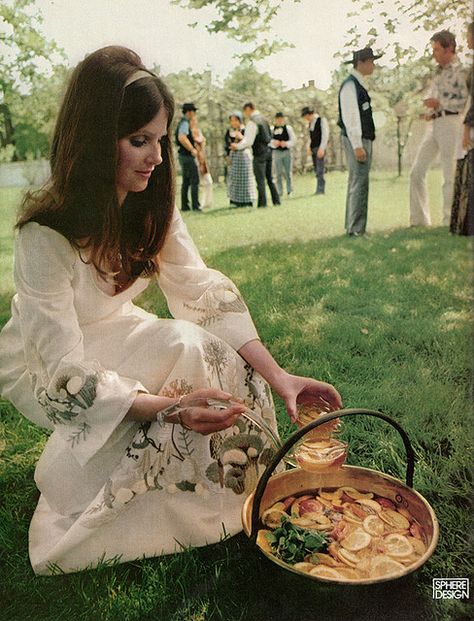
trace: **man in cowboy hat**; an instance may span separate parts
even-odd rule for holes
[[[180,164],[182,175],[181,198],[181,211],[190,211],[188,196],[189,187],[191,187],[191,201],[192,209],[196,211],[202,211],[199,202],[198,194],[199,192],[199,172],[196,160],[197,150],[195,147],[195,141],[191,129],[190,122],[196,114],[197,109],[193,102],[183,103],[182,110],[183,115],[177,127],[175,136],[178,149],[178,157]]]
[[[375,138],[375,128],[372,114],[371,99],[368,93],[365,78],[373,73],[375,67],[374,61],[382,56],[374,54],[371,47],[353,52],[353,59],[344,63],[353,65],[351,72],[342,84],[339,93],[339,115],[338,124],[341,129],[343,145],[345,150],[349,174],[346,207],[345,227],[348,235],[353,236],[360,236],[364,234],[366,229],[368,201],[369,177],[372,155],[372,144]]]
[[[325,193],[325,180],[324,176],[325,170],[325,156],[327,144],[329,136],[329,127],[327,119],[316,114],[312,107],[305,106],[301,111],[301,116],[308,122],[308,126],[310,141],[310,148],[315,175],[317,180],[316,195],[320,195]]]

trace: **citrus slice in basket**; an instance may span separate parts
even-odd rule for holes
[[[384,539],[384,547],[387,555],[394,557],[406,558],[413,554],[414,550],[412,545],[405,536],[400,534],[395,533],[387,535]]]
[[[314,553],[309,556],[309,558],[313,564],[320,564],[325,565],[331,567],[336,567],[340,565],[333,557],[328,554],[322,553]]]
[[[406,530],[410,528],[410,523],[408,519],[402,515],[397,511],[390,509],[384,509],[378,514],[382,520],[386,522],[390,526],[399,530]]]
[[[273,551],[271,546],[266,536],[269,533],[271,533],[271,531],[264,529],[260,529],[258,532],[256,542],[257,546],[258,546],[264,551],[268,553],[272,553]]]
[[[370,544],[372,539],[370,535],[361,528],[357,528],[348,535],[348,536],[341,540],[341,546],[347,550],[354,552],[365,548]]]
[[[356,567],[360,560],[358,556],[354,553],[350,551],[343,548],[338,549],[338,556],[341,561],[350,567]]]
[[[352,487],[346,486],[342,486],[344,487],[339,488],[343,492],[348,496],[349,496],[355,500],[360,499],[372,499],[374,495],[372,492],[366,493],[361,492],[357,490]]]
[[[372,536],[378,536],[383,534],[385,526],[383,521],[376,515],[371,515],[364,519],[363,523],[363,527],[366,532]]]
[[[417,538],[408,536],[407,539],[412,546],[414,550],[417,555],[421,555],[425,554],[426,550],[426,547],[422,540],[421,540]]]
[[[406,570],[405,569],[404,565],[397,561],[387,556],[382,555],[375,558],[372,563],[370,573],[370,578],[378,578],[400,573]]]
[[[261,517],[263,523],[271,528],[278,528],[281,524],[281,520],[282,516],[288,516],[284,510],[284,503],[279,502],[264,511]]]
[[[311,563],[307,562],[298,562],[293,565],[293,569],[303,572],[308,573],[310,573],[312,569],[314,569],[315,566]]]
[[[325,565],[317,565],[310,571],[310,575],[321,578],[332,580],[345,580],[344,576],[337,570],[335,568],[329,567]]]

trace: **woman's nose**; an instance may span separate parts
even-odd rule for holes
[[[149,161],[152,163],[156,166],[161,164],[162,162],[162,153],[161,144],[160,142],[156,142],[152,147],[148,157]]]

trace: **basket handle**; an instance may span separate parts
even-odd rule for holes
[[[405,446],[407,462],[406,477],[406,485],[412,488],[413,484],[414,465],[415,459],[414,452],[410,442],[408,436],[404,430],[398,423],[388,416],[377,411],[365,409],[345,409],[325,414],[295,432],[284,442],[279,450],[275,454],[272,460],[263,473],[258,482],[254,495],[252,511],[252,520],[251,537],[256,540],[260,518],[260,506],[263,495],[268,482],[276,467],[296,442],[310,431],[320,426],[337,418],[341,418],[347,416],[355,416],[364,415],[379,418],[387,422],[397,430],[401,437]]]

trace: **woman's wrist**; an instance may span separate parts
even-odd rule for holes
[[[124,420],[143,422],[148,422],[156,420],[156,413],[174,404],[177,400],[176,398],[172,398],[150,394],[149,393],[139,392],[128,411]]]

